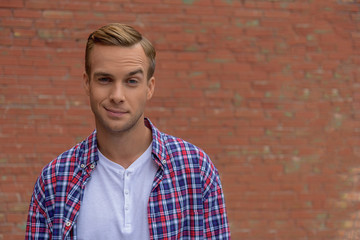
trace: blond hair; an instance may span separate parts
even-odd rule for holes
[[[114,46],[129,47],[139,43],[142,47],[149,61],[149,66],[147,76],[148,80],[153,76],[155,69],[155,60],[156,52],[152,44],[136,30],[132,27],[128,25],[117,23],[111,23],[100,28],[89,35],[86,46],[85,57],[85,70],[89,77],[90,76],[91,70],[90,57],[90,53],[93,48],[96,44],[108,46]]]

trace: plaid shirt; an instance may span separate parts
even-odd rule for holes
[[[224,198],[218,173],[208,156],[201,150],[195,146],[178,138],[173,137],[163,133],[156,129],[149,120],[145,119],[146,125],[152,129],[153,141],[152,158],[159,166],[154,181],[148,204],[148,218],[150,233],[150,239],[230,239],[230,233],[226,214]],[[91,179],[91,172],[95,169],[98,160],[96,130],[87,139],[60,155],[46,166],[37,180],[31,200],[28,217],[26,233],[26,239],[51,239],[55,240],[66,239],[76,239],[76,220],[78,216],[86,182]]]

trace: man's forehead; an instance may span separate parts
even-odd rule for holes
[[[90,54],[90,60],[97,60],[97,59],[102,61],[106,60],[113,61],[132,61],[147,64],[148,60],[143,49],[141,45],[139,44],[140,45],[129,46],[131,47],[113,46],[109,46],[99,45],[95,46]]]

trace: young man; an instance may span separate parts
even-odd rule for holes
[[[151,43],[132,27],[121,24],[110,24],[97,30],[90,35],[86,47],[84,85],[95,117],[96,129],[87,139],[60,155],[46,166],[36,182],[30,205],[25,239],[75,239],[79,240],[110,239],[230,239],[230,235],[223,194],[218,173],[208,156],[202,150],[187,142],[161,132],[144,116],[145,105],[152,97],[155,85],[154,71],[155,67],[155,51]]]

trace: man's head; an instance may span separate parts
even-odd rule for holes
[[[124,24],[116,23],[112,23],[102,27],[90,34],[87,42],[85,56],[85,69],[88,76],[91,76],[91,67],[90,54],[93,48],[96,44],[107,46],[111,46],[130,47],[136,44],[140,44],[144,51],[149,61],[149,66],[147,74],[147,79],[149,79],[153,76],[155,69],[155,60],[156,52],[154,48],[150,42],[144,37],[140,33],[130,26]]]

